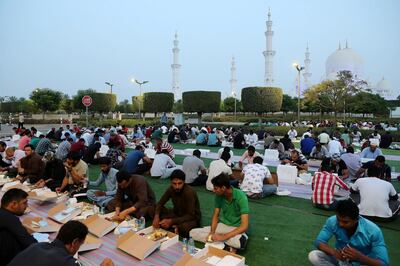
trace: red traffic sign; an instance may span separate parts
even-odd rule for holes
[[[88,107],[92,104],[92,100],[91,96],[87,95],[86,95],[82,97],[82,104],[87,107]]]

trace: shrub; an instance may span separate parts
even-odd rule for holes
[[[217,91],[188,91],[183,93],[182,97],[183,103],[183,108],[185,112],[197,112],[198,116],[201,122],[201,117],[204,112],[208,112],[212,113],[215,112],[219,112],[221,99],[221,92]]]
[[[242,93],[241,95],[243,110],[246,112],[255,112],[259,114],[267,112],[276,112],[280,110],[282,105],[283,94],[281,88],[269,87],[248,87],[242,89]]]
[[[83,96],[87,95],[91,96],[92,100],[92,105],[88,107],[89,111],[94,112],[101,112],[99,113],[114,111],[116,106],[116,95],[114,94],[106,93],[90,92],[88,93],[83,95],[79,94],[75,96],[74,95],[73,103],[74,101],[74,106],[76,109],[84,111],[86,108],[82,103],[81,101]]]
[[[144,93],[143,105],[144,109],[143,107],[144,112],[149,113],[170,112],[171,112],[173,107],[174,101],[174,95],[173,93],[163,92],[147,92],[149,93]]]

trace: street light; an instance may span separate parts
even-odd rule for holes
[[[110,93],[112,94],[112,89],[114,85],[115,84],[113,84],[109,82],[105,82],[106,85],[110,86],[110,90],[111,92]]]
[[[142,85],[147,83],[150,81],[144,81],[140,82],[140,81],[134,78],[133,78],[130,80],[134,83],[135,83],[139,85],[139,96],[141,96],[142,92],[142,88],[141,90]],[[141,108],[140,97],[138,101],[139,113],[139,120],[141,117]],[[143,118],[144,120],[144,117]]]
[[[299,124],[300,124],[300,96],[301,92],[300,85],[300,77],[301,71],[305,69],[305,67],[301,66],[297,63],[293,63],[293,67],[295,67],[295,68],[298,72],[298,103],[297,119]]]
[[[236,120],[237,109],[236,106],[237,108],[236,99],[236,92],[232,92],[232,96],[234,97],[234,112],[235,122]]]

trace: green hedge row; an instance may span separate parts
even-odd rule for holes
[[[283,97],[283,93],[281,88],[271,87],[247,87],[242,89],[241,95],[243,110],[246,112],[255,112],[259,114],[269,112],[275,112],[280,111],[282,104]]]

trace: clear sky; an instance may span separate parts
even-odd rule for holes
[[[103,82],[112,82],[119,101],[138,94],[138,86],[130,82],[131,78],[151,81],[143,87],[145,91],[171,91],[172,75],[171,71],[173,39],[176,30],[179,36],[181,75],[180,82],[182,90],[221,90],[223,98],[230,95],[230,63],[232,55],[236,57],[238,89],[248,86],[262,86],[264,77],[265,23],[269,6],[271,8],[274,32],[273,47],[276,52],[274,59],[274,76],[276,85],[282,87],[286,93],[294,94],[296,73],[292,66],[293,61],[303,62],[306,43],[310,46],[312,82],[317,84],[325,76],[325,60],[338,46],[340,40],[343,46],[347,38],[350,47],[357,51],[364,58],[364,77],[375,85],[383,76],[396,88],[395,95],[400,95],[400,73],[398,65],[400,61],[400,1],[396,0],[347,0],[325,1],[318,0],[284,1],[267,1],[205,0],[201,1],[147,0],[0,0],[0,95],[27,97],[33,89],[46,87],[59,90],[70,95],[75,94],[77,90],[91,88],[104,93],[110,89]]]

